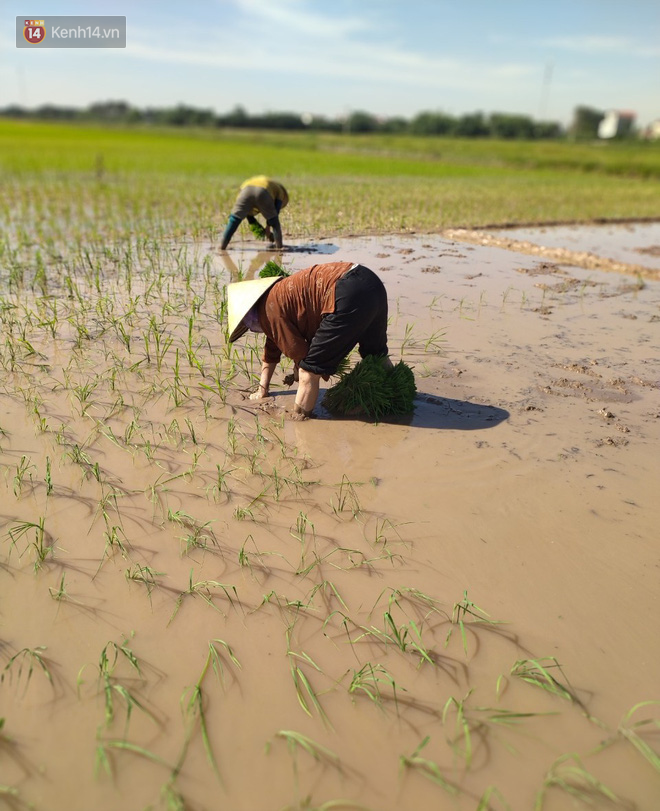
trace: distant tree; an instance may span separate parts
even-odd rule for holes
[[[36,118],[49,120],[73,120],[79,117],[80,112],[77,108],[63,107],[52,105],[43,105],[36,109],[34,114]]]
[[[17,105],[11,105],[1,110],[0,111],[0,116],[12,118],[21,118],[30,117],[30,112],[24,108]]]
[[[250,118],[250,125],[258,128],[296,130],[304,129],[305,125],[300,114],[288,112],[270,112],[263,115]]]
[[[342,130],[343,126],[342,122],[336,119],[328,119],[323,116],[312,116],[309,120],[307,126],[310,130],[327,131],[331,131],[338,132]]]
[[[124,101],[108,101],[106,102],[100,102],[90,105],[84,113],[85,117],[89,117],[96,120],[113,121],[125,121],[131,116],[132,109],[128,103]]]
[[[162,111],[161,116],[162,123],[175,126],[209,126],[215,124],[215,114],[210,110],[206,110],[190,107],[183,104],[179,104],[174,108],[169,108]]]
[[[604,112],[584,106],[575,107],[573,121],[570,130],[574,138],[596,138],[598,134],[598,126],[600,122],[604,117]]]
[[[471,137],[481,137],[489,134],[489,129],[482,112],[475,112],[477,113],[467,114],[460,117],[457,120],[454,134],[458,136]]]
[[[386,119],[380,123],[379,130],[384,133],[393,134],[398,134],[407,132],[409,128],[409,123],[405,118],[399,117],[393,117]]]
[[[344,128],[346,132],[355,133],[365,133],[378,131],[379,123],[376,117],[369,113],[362,111],[354,111],[346,119]]]
[[[558,122],[534,122],[534,137],[538,139],[555,139],[563,137],[563,130],[561,126]]]
[[[250,118],[245,110],[242,106],[237,105],[230,113],[217,117],[216,122],[217,126],[238,127],[248,127],[249,125]]]
[[[526,116],[497,113],[493,113],[489,119],[489,128],[492,136],[505,139],[531,139],[534,135],[534,125],[532,119]]]
[[[448,135],[453,133],[456,127],[456,119],[448,114],[437,112],[424,111],[417,114],[412,120],[410,124],[410,130],[413,134],[422,135]]]

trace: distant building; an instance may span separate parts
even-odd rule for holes
[[[642,133],[642,137],[649,140],[656,140],[660,139],[660,119],[656,119],[648,124],[644,129]]]
[[[631,111],[613,110],[608,110],[598,125],[598,137],[602,139],[607,139],[626,136],[631,134],[636,117],[635,113]]]

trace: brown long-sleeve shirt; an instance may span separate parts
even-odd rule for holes
[[[298,363],[306,357],[311,341],[319,326],[323,315],[335,311],[335,287],[337,280],[353,267],[353,262],[336,262],[316,265],[286,277],[275,283],[258,305],[259,320],[267,338],[263,358],[265,363],[277,363],[283,354]]]

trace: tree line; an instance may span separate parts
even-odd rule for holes
[[[250,115],[241,105],[223,114],[182,104],[172,107],[139,109],[123,101],[108,101],[91,104],[86,108],[46,105],[31,110],[15,105],[0,109],[0,116],[6,117],[41,120],[86,121],[123,124],[140,124],[181,127],[201,127],[321,131],[351,133],[380,133],[484,138],[491,137],[506,139],[557,139],[570,135],[587,138],[596,137],[598,123],[604,114],[587,107],[576,108],[572,126],[566,130],[556,121],[536,121],[525,115],[501,113],[486,114],[478,112],[455,116],[443,112],[423,111],[408,119],[401,117],[379,117],[365,111],[355,110],[341,118],[332,118],[316,115],[282,111]]]

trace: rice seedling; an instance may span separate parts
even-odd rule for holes
[[[657,710],[660,706],[660,701],[652,700],[637,703],[625,714],[614,734],[601,743],[597,751],[606,748],[623,739],[631,744],[635,749],[651,766],[656,772],[660,773],[660,755],[647,739],[656,737],[660,728],[660,719],[648,717],[631,723],[634,715],[638,714],[640,710],[653,707]]]
[[[45,476],[46,490],[46,495],[48,496],[52,494],[53,490],[53,486],[51,472],[51,460],[49,456],[46,456],[46,472]]]
[[[98,380],[89,380],[84,384],[79,384],[73,387],[73,392],[75,399],[79,402],[80,416],[83,417],[87,416],[91,404],[89,401],[91,396],[99,384]]]
[[[287,642],[287,656],[289,657],[290,671],[294,685],[298,701],[304,712],[311,717],[313,717],[312,708],[316,711],[326,727],[332,728],[330,721],[321,704],[317,694],[313,688],[308,678],[302,669],[294,660],[299,659],[312,667],[318,672],[322,672],[320,668],[313,660],[310,656],[303,651],[299,653],[292,651]],[[291,628],[287,632],[287,637],[289,637]]]
[[[467,695],[460,701],[452,696],[447,701],[444,706],[442,714],[442,721],[445,727],[450,710],[454,710],[455,714],[453,737],[448,740],[449,745],[457,756],[461,758],[464,762],[466,770],[470,768],[472,761],[473,748],[472,739],[472,729],[466,714],[464,705],[471,692],[470,690]]]
[[[389,693],[383,694],[382,686],[390,687],[397,715],[399,711],[397,693],[397,685],[393,676],[383,665],[366,662],[359,671],[353,670],[353,675],[348,690],[350,695],[360,694],[365,695],[377,706],[382,710],[384,699],[390,699]]]
[[[518,677],[527,682],[563,699],[576,704],[586,711],[584,706],[569,683],[559,663],[555,657],[547,657],[539,659],[525,659],[516,661],[511,669],[511,675]],[[556,676],[551,671],[556,672]]]
[[[122,699],[125,705],[125,731],[127,731],[133,709],[137,708],[147,715],[151,720],[158,724],[156,716],[115,676],[115,671],[120,659],[126,662],[142,681],[142,675],[139,663],[135,655],[125,642],[119,645],[113,642],[109,642],[104,647],[99,658],[98,669],[104,697],[105,713],[105,727],[109,728],[114,719],[116,710],[115,703],[117,698]],[[80,685],[82,673],[81,669],[78,679]]]
[[[167,761],[155,753],[143,747],[123,739],[97,739],[97,744],[95,752],[95,774],[97,777],[101,769],[110,777],[114,776],[110,756],[110,752],[116,750],[130,752],[146,759],[151,762],[165,767],[171,771],[172,767]]]
[[[218,651],[214,643],[222,644],[229,653],[229,646],[219,640],[213,640],[209,645],[209,650],[202,670],[194,686],[182,694],[181,701],[182,711],[188,727],[183,747],[173,774],[179,774],[186,757],[189,745],[198,722],[205,752],[213,772],[221,784],[222,778],[212,746],[209,734],[205,711],[205,694],[203,688],[203,684],[210,665],[219,680],[222,672],[218,667],[218,663],[221,662]],[[232,661],[236,658],[230,653]]]
[[[422,632],[414,620],[410,620],[408,624],[397,625],[390,611],[385,611],[384,616],[384,631],[372,626],[368,627],[360,625],[358,627],[363,633],[354,640],[356,642],[364,638],[372,638],[377,641],[390,645],[395,645],[402,653],[412,653],[419,656],[419,665],[426,661],[430,664],[434,664],[433,654],[422,642]]]
[[[8,661],[0,675],[0,683],[4,682],[6,677],[13,678],[15,673],[17,682],[19,682],[25,670],[25,690],[26,692],[34,670],[38,668],[43,674],[51,685],[53,684],[53,677],[46,658],[42,652],[46,650],[46,646],[38,646],[34,648],[23,648],[13,655]]]
[[[334,513],[337,514],[349,509],[353,517],[357,517],[361,512],[361,508],[355,487],[362,483],[353,482],[343,473],[341,481],[338,486],[337,500],[331,499],[330,504]]]
[[[320,592],[323,596],[324,601],[326,608],[330,609],[330,601],[333,596],[347,612],[348,608],[336,586],[330,580],[323,580],[322,582],[315,585],[311,590],[309,594],[308,604],[312,603],[316,594]]]
[[[495,786],[489,786],[484,792],[479,800],[479,804],[476,809],[476,811],[489,811],[493,808],[492,804],[492,800],[495,796],[502,805],[505,811],[512,811],[511,807],[502,794]]]
[[[492,620],[487,613],[468,598],[467,591],[464,591],[464,595],[462,600],[454,603],[451,620],[452,625],[458,625],[460,631],[465,654],[467,655],[467,647],[466,618],[470,618],[469,620],[470,624],[485,624],[491,626],[496,626],[502,624],[502,621]],[[453,628],[450,628],[445,640],[445,647],[447,646],[453,632]]]
[[[315,538],[315,529],[313,524],[304,512],[300,511],[296,520],[295,529],[292,527],[289,534],[300,543],[301,549],[300,561],[297,572],[298,575],[305,567],[306,538],[308,529],[311,529],[312,537],[312,543]]]
[[[383,548],[387,548],[390,542],[388,536],[387,531],[392,530],[401,543],[405,543],[398,531],[398,527],[403,525],[400,523],[395,523],[391,520],[387,518],[376,518],[373,543],[376,545],[382,544]]]
[[[29,458],[23,455],[16,467],[16,471],[13,480],[13,491],[15,496],[19,498],[22,492],[23,484],[26,477],[32,483],[32,470],[36,470],[35,465],[31,462]]]
[[[285,277],[290,275],[283,267],[273,260],[269,260],[259,272],[259,277],[263,278],[275,276],[280,276]]]
[[[237,506],[233,513],[233,517],[238,521],[242,521],[248,519],[252,520],[252,521],[256,520],[254,513],[249,506],[247,507]]]
[[[224,651],[236,668],[241,669],[241,665],[231,646],[224,640],[217,638],[209,641],[209,654],[211,658],[211,664],[214,672],[223,686],[225,683],[225,667],[223,663],[223,656],[220,650],[219,651],[217,645]]]
[[[586,769],[576,753],[568,753],[557,759],[546,774],[542,785],[535,798],[534,811],[542,811],[548,792],[554,788],[561,791],[582,803],[592,805],[597,802],[605,800],[615,804],[619,804],[619,799],[615,793]]]
[[[151,593],[158,585],[156,578],[164,575],[164,572],[157,571],[146,565],[134,564],[125,571],[125,576],[127,580],[136,582],[143,583],[147,590],[147,594],[151,602]]]
[[[34,540],[30,543],[28,542],[25,548],[19,555],[19,560],[30,547],[34,550],[35,555],[34,569],[36,573],[43,565],[48,555],[53,555],[53,543],[51,537],[45,529],[45,515],[36,522],[25,521],[19,522],[10,528],[7,534],[10,539],[10,552],[15,547],[18,540],[28,535],[34,529]]]
[[[223,613],[214,603],[214,591],[219,591],[223,593],[233,608],[234,606],[234,600],[232,594],[238,602],[238,596],[236,587],[227,585],[214,580],[209,580],[193,581],[194,568],[191,568],[189,578],[189,585],[187,589],[179,594],[176,600],[173,612],[168,622],[168,626],[174,620],[184,600],[188,597],[194,597],[198,596],[216,611]]]
[[[56,589],[49,587],[49,592],[52,598],[59,602],[60,601],[67,600],[69,596],[65,586],[65,574],[62,574],[61,580],[58,588]]]
[[[652,748],[648,742],[643,738],[640,732],[644,727],[654,732],[660,729],[660,721],[656,719],[647,718],[631,724],[632,718],[640,709],[653,706],[660,707],[660,701],[646,701],[634,705],[626,714],[620,725],[618,730],[621,735],[632,744],[635,749],[649,762],[656,772],[660,773],[660,754]]]
[[[413,769],[427,779],[439,786],[447,793],[451,796],[456,797],[459,793],[459,789],[444,776],[438,764],[434,761],[420,756],[420,752],[426,747],[430,740],[430,736],[426,736],[409,756],[401,755],[399,761],[401,770],[408,769]]]
[[[302,751],[308,754],[317,762],[331,766],[341,772],[343,769],[340,758],[331,750],[317,743],[307,736],[292,730],[279,730],[275,735],[276,738],[282,739],[286,742],[288,750],[292,758],[294,773],[297,777],[297,760],[298,752]]]

